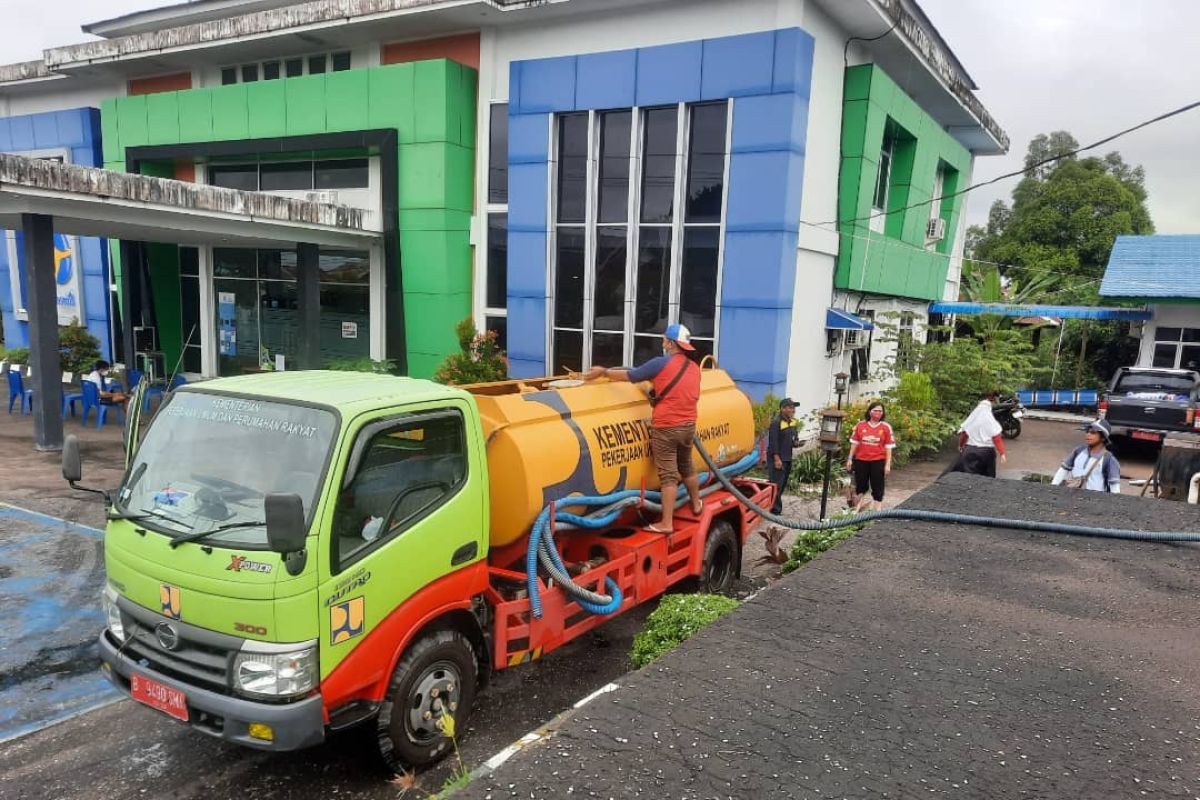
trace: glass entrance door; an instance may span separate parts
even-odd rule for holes
[[[298,309],[294,251],[213,248],[214,293],[216,301],[215,320],[219,375],[225,376],[275,369],[277,356],[283,356],[285,368],[294,367],[297,350]]]

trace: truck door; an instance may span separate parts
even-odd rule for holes
[[[328,538],[329,576],[321,585],[321,670],[324,677],[365,642],[371,641],[371,657],[357,656],[350,668],[355,672],[390,668],[388,659],[398,643],[370,640],[371,631],[393,613],[402,613],[405,601],[422,588],[486,556],[483,523],[486,480],[480,462],[469,453],[465,403],[388,417],[365,425],[355,434],[334,506]],[[348,683],[369,682],[369,675],[350,677]]]

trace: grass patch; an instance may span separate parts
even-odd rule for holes
[[[738,601],[721,595],[699,594],[675,594],[665,596],[656,610],[649,615],[643,628],[635,637],[631,652],[631,659],[636,667],[642,667],[675,648],[679,644],[739,605]]]

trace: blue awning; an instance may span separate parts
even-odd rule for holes
[[[826,318],[826,328],[840,330],[861,330],[865,331],[874,330],[872,322],[842,309],[828,308]]]
[[[1123,308],[1080,306],[1030,305],[1017,305],[994,303],[956,302],[938,302],[930,305],[929,313],[972,315],[987,314],[1015,317],[1029,317],[1040,316],[1058,318],[1105,320],[1144,321],[1152,318],[1152,313],[1146,308]]]

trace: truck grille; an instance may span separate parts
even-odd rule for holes
[[[141,620],[127,619],[125,625],[127,639],[123,649],[126,654],[139,660],[144,660],[150,668],[194,684],[229,695],[229,670],[232,654],[229,650],[199,642],[189,638],[184,627],[176,623],[171,623],[177,632],[177,644],[169,651],[158,640],[154,626],[150,626]]]

